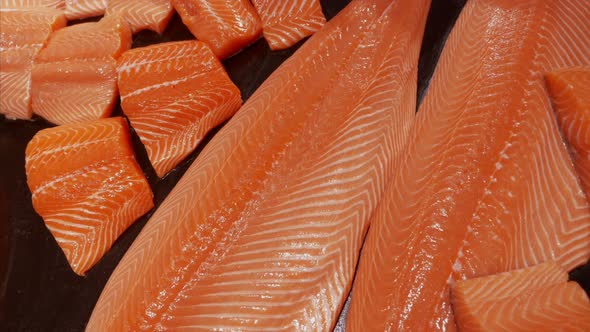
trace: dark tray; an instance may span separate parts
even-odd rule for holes
[[[27,144],[37,131],[52,126],[41,119],[30,121],[10,121],[0,117],[0,331],[83,331],[102,289],[113,270],[155,209],[139,220],[126,231],[96,266],[89,271],[86,277],[78,277],[70,268],[62,252],[41,219],[35,212],[31,204],[31,196],[27,186],[24,168],[24,152]],[[261,39],[242,52],[224,62],[227,70],[232,79],[241,90],[243,98],[247,99],[270,74],[303,43],[281,52],[271,52],[265,41]],[[420,100],[428,84],[444,42],[465,0],[434,0],[428,21],[420,59],[418,100]],[[156,207],[162,202],[210,138],[214,135],[215,130],[188,159],[163,179],[158,179],[137,136],[133,133],[133,141],[137,156],[154,192]],[[133,46],[138,47],[156,43],[193,38],[176,15],[163,35],[147,32],[143,32],[135,36]],[[323,0],[322,5],[327,18],[331,18],[351,0]],[[590,278],[589,266],[573,274],[580,280],[586,280],[586,289]],[[114,115],[123,115],[119,106]]]

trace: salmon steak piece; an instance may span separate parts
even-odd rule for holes
[[[148,156],[158,176],[162,177],[174,168],[192,152],[209,131],[231,117],[242,106],[241,93],[228,76],[223,66],[205,43],[198,41],[181,41],[161,44],[130,50],[123,54],[118,61],[118,84],[121,96],[121,107],[146,148]]]
[[[250,1],[246,0],[172,0],[172,4],[180,16],[183,22],[197,39],[207,43],[211,48],[216,56],[222,60],[238,52],[258,39],[262,32],[262,23]]]
[[[24,8],[33,9],[37,9],[41,7],[47,8],[60,9],[65,9],[65,0],[0,0],[0,9],[20,9]]]
[[[63,251],[74,272],[82,276],[107,252],[119,236],[137,219],[143,215],[153,207],[152,192],[135,158],[130,139],[129,129],[126,121],[120,117],[116,117],[54,127],[43,130],[36,134],[28,145],[26,151],[26,166],[27,182],[32,194],[33,207],[41,217]]]
[[[568,282],[568,273],[554,262],[548,262],[528,268],[506,272],[488,276],[458,281],[452,288],[452,305],[455,319],[460,331],[546,331],[550,330],[571,331],[588,331],[590,327],[590,302],[583,289],[573,282]]]
[[[69,21],[70,20],[82,19],[91,17],[100,16],[104,14],[107,6],[107,0],[65,0],[65,14]]]
[[[580,186],[573,166],[556,123],[542,74],[564,67],[577,66],[590,61],[590,19],[590,1],[500,0],[470,0],[466,4],[447,41],[410,135],[399,169],[394,175],[371,223],[357,272],[346,331],[452,331],[456,329],[450,301],[450,290],[455,281],[529,267],[553,260],[567,271],[587,262],[590,255],[590,206]]]
[[[319,0],[296,0],[292,1],[274,0],[251,0],[258,13],[263,23],[263,34],[269,45],[272,50],[280,50],[288,48],[319,30],[326,22],[321,5]]]
[[[125,0],[106,0],[108,3],[106,15],[122,15],[127,21],[133,33],[143,30],[148,29],[159,33],[163,33],[174,13],[174,10],[170,0],[137,0],[133,1]]]
[[[52,123],[60,125],[70,123],[89,121],[108,117],[114,108],[118,97],[116,65],[116,58],[131,47],[131,33],[126,21],[119,16],[108,16],[97,22],[84,23],[68,27],[55,32],[50,38],[46,46],[37,56],[32,72],[32,111]]]
[[[236,114],[207,145],[147,224],[115,270],[102,293],[87,326],[87,331],[162,330],[208,330],[255,331],[276,330],[327,331],[333,328],[350,288],[358,256],[370,217],[397,163],[415,114],[418,60],[429,1],[401,0],[354,0],[312,37],[271,75]]]
[[[562,69],[548,74],[545,77],[546,84],[553,103],[555,113],[562,132],[570,148],[571,155],[583,189],[586,194],[590,199],[590,66],[579,67]]]
[[[1,94],[0,103],[0,113],[11,119],[30,119],[32,115],[31,102],[31,73],[34,60],[37,55],[53,31],[65,27],[67,23],[62,11],[54,9],[39,8],[37,9],[8,10],[0,9],[0,90]]]

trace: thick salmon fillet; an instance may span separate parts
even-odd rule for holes
[[[37,9],[41,7],[47,8],[60,9],[64,9],[65,5],[65,0],[0,0],[0,9],[18,9],[22,8]]]
[[[356,0],[310,39],[266,81],[206,147],[148,223],[116,269],[103,292],[87,327],[87,331],[114,331],[147,329],[244,330],[328,330],[333,327],[350,287],[360,249],[369,219],[397,162],[415,113],[418,57],[429,1]]]
[[[108,0],[107,15],[122,15],[127,21],[133,33],[146,29],[161,33],[165,30],[174,12],[172,5],[170,0],[138,0],[134,1],[122,0]]]
[[[229,118],[239,109],[242,103],[239,90],[231,81],[221,63],[206,44],[199,41],[185,41],[161,44],[130,50],[122,55],[118,63],[118,84],[120,91],[122,108],[146,148],[148,156],[158,176],[162,177],[174,168],[192,152],[209,131]]]
[[[263,34],[269,45],[272,50],[279,50],[289,48],[304,38],[311,35],[320,29],[325,24],[326,20],[323,14],[320,2],[319,0],[296,0],[292,1],[272,0],[251,0],[256,9],[263,23]]]
[[[453,288],[453,309],[456,321],[460,331],[486,332],[505,331],[578,331],[582,332],[590,330],[590,301],[582,288],[576,282],[568,282],[566,272],[540,266],[524,270],[461,281]]]
[[[65,0],[65,15],[69,20],[82,19],[90,17],[99,16],[104,14],[106,9],[108,0]]]
[[[31,72],[33,61],[53,31],[64,27],[67,23],[65,17],[61,11],[53,9],[37,8],[39,9],[6,10],[0,10],[0,113],[11,119],[30,119],[32,115],[30,90]]]
[[[32,71],[32,104],[33,112],[56,124],[74,123],[107,117],[111,114],[118,96],[116,68],[116,59],[123,52],[129,49],[131,45],[131,33],[127,24],[120,16],[110,16],[102,19],[98,22],[84,23],[68,27],[55,32],[50,38],[45,48],[39,53]]]
[[[450,303],[450,287],[454,281],[522,268],[554,260],[567,270],[586,262],[590,255],[590,210],[557,127],[543,81],[543,73],[562,67],[590,62],[590,1],[502,0],[472,0],[467,2],[446,44],[426,97],[419,111],[401,164],[375,214],[363,251],[354,287],[347,326],[348,331],[387,330],[430,330],[447,331],[456,329]]]
[[[246,0],[172,0],[172,3],[185,24],[196,38],[208,44],[219,59],[224,59],[236,53],[256,40],[262,34],[262,23],[250,1]]]
[[[459,330],[468,332],[525,331],[535,332],[542,331],[552,331],[585,332],[590,330],[590,302],[585,292],[576,282],[563,282],[522,292],[515,295],[497,299],[478,302],[466,302],[459,308],[453,307]]]
[[[138,218],[153,207],[151,189],[136,161],[130,141],[129,129],[125,120],[120,117],[60,126],[43,130],[36,134],[26,148],[26,165],[27,181],[32,194],[33,206],[40,215],[62,249],[74,272],[82,276],[107,252],[121,233]]]
[[[557,119],[566,140],[569,144],[573,160],[584,191],[590,199],[590,66],[563,69],[546,75],[545,79],[549,93],[551,97]]]

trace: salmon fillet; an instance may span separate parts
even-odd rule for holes
[[[565,284],[568,280],[568,273],[554,262],[548,262],[528,268],[510,271],[488,276],[458,281],[452,288],[452,306],[455,319],[460,331],[483,331],[488,328],[505,324],[506,317],[512,319],[514,314],[506,312],[507,317],[491,316],[495,321],[489,321],[484,313],[491,310],[496,310],[502,307],[502,303],[509,303],[519,298],[524,298],[535,292],[544,292],[548,287]],[[523,306],[519,311],[525,312],[532,309]]]
[[[256,9],[263,23],[263,34],[269,45],[272,50],[279,50],[289,48],[306,37],[311,35],[320,29],[326,22],[319,0],[299,0],[293,1],[271,0],[251,0]]]
[[[537,271],[532,275],[516,274],[512,275],[508,278],[502,277],[502,286],[495,288],[501,293],[489,298],[479,294],[472,293],[467,296],[460,290],[458,285],[453,288],[453,309],[456,321],[460,331],[486,332],[505,331],[578,331],[582,332],[590,330],[590,301],[582,288],[576,282],[567,282],[567,273],[563,271],[556,275],[554,271]],[[488,287],[490,283],[498,286],[492,275],[484,278],[479,278],[463,281],[461,286],[480,289]],[[537,281],[542,278],[548,278],[534,287],[526,288],[532,277]],[[553,274],[548,276],[542,272]],[[516,294],[509,291],[517,290]]]
[[[32,66],[34,59],[45,43],[49,36],[53,31],[64,27],[68,23],[60,10],[39,8],[37,9],[7,10],[0,10],[0,113],[11,119],[30,119],[32,115],[30,87]]]
[[[64,9],[65,5],[64,0],[0,0],[0,9],[11,9],[30,8],[28,9],[43,7],[47,8],[60,9]]]
[[[582,188],[586,194],[590,199],[590,133],[587,128],[590,124],[590,66],[580,67],[563,69],[546,75],[545,79],[549,93],[551,97],[558,122],[565,138],[569,145],[575,167],[581,182]]]
[[[359,251],[372,213],[398,160],[398,153],[404,145],[415,111],[418,55],[429,1],[356,0],[310,39],[266,81],[206,147],[148,223],[116,269],[103,292],[87,327],[87,331],[158,329],[233,330],[329,330],[334,324],[350,287]]]
[[[472,0],[467,2],[445,46],[431,84],[413,127],[400,169],[395,174],[374,217],[363,251],[352,296],[346,331],[389,330],[430,331],[451,331],[456,328],[451,310],[449,290],[454,281],[528,267],[551,260],[568,270],[586,262],[590,254],[590,210],[555,122],[541,74],[562,67],[590,62],[590,20],[590,1],[500,0]]]
[[[107,6],[107,0],[65,0],[65,14],[69,21],[70,20],[82,19],[90,17],[99,16],[104,14]]]
[[[196,38],[208,44],[218,58],[222,60],[236,53],[250,44],[257,40],[262,32],[262,23],[250,1],[246,0],[172,0],[172,4],[181,17],[183,22]]]
[[[122,0],[108,0],[107,15],[122,15],[127,21],[133,33],[146,29],[161,33],[164,31],[173,15],[174,11],[170,0],[138,0],[134,1]]]
[[[37,58],[32,71],[32,104],[33,112],[51,122],[59,125],[63,124],[87,121],[108,117],[114,108],[118,95],[117,85],[116,60],[120,54],[131,47],[131,33],[127,24],[120,16],[108,16],[97,22],[85,23],[71,26],[55,32]]]
[[[185,41],[161,44],[130,50],[122,55],[118,63],[118,84],[120,91],[122,108],[146,148],[148,156],[158,176],[162,177],[174,168],[192,152],[209,131],[231,117],[240,107],[242,103],[239,90],[231,81],[221,63],[206,44],[198,41]]]
[[[28,185],[32,193],[33,206],[55,238],[75,273],[83,275],[107,252],[121,233],[137,219],[153,207],[152,194],[149,185],[135,159],[131,144],[129,131],[126,121],[120,117],[60,126],[43,130],[36,134],[28,145],[26,151],[26,171]]]

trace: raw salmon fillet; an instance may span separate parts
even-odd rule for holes
[[[36,211],[40,215],[62,249],[74,272],[82,276],[107,252],[121,233],[137,219],[153,207],[151,189],[135,159],[131,144],[129,131],[126,121],[120,117],[60,126],[43,130],[35,135],[26,149],[26,167],[27,181],[32,194],[33,205]]]
[[[0,0],[0,8],[5,9],[36,8],[43,7],[47,8],[60,9],[64,9],[65,5],[65,0]]]
[[[458,281],[452,289],[452,301],[455,318],[460,331],[547,331],[551,330],[572,331],[587,331],[590,327],[590,302],[583,290],[575,283],[568,283],[568,274],[554,262],[549,262],[532,267],[473,279]]]
[[[133,33],[146,29],[161,33],[165,30],[174,12],[172,5],[170,0],[137,0],[133,1],[125,0],[108,0],[107,15],[122,15],[127,21]]]
[[[196,38],[208,44],[218,58],[223,59],[231,56],[258,39],[262,32],[262,23],[250,1],[246,0],[172,0],[172,4],[181,17],[183,22],[189,29]]]
[[[272,0],[251,0],[256,9],[263,23],[263,34],[269,45],[272,50],[279,50],[289,48],[304,38],[311,35],[320,29],[326,22],[319,0],[298,0],[294,1]]]
[[[415,112],[418,56],[429,2],[425,1],[356,0],[310,39],[259,88],[243,107],[210,142],[148,223],[116,269],[103,292],[87,327],[87,331],[107,331],[171,329],[264,331],[269,330],[290,330],[327,331],[334,325],[349,289],[368,221],[398,160],[398,153],[404,144]]]
[[[584,332],[590,330],[590,302],[587,295],[581,287],[575,282],[562,282],[533,290],[509,297],[493,300],[480,299],[481,301],[466,303],[459,310],[455,310],[457,323],[460,331],[489,332],[504,331],[508,332],[517,331],[528,331],[532,332],[545,331],[577,331]]]
[[[469,0],[463,10],[448,40],[408,141],[399,170],[394,176],[375,214],[363,250],[352,295],[352,303],[347,322],[347,331],[424,331],[451,331],[456,329],[450,303],[450,287],[454,281],[524,268],[552,260],[568,270],[586,262],[590,255],[590,208],[577,180],[575,172],[556,124],[543,81],[543,73],[564,67],[590,62],[590,19],[590,1],[500,0]]]
[[[0,113],[11,119],[30,119],[32,115],[30,91],[31,72],[34,59],[43,46],[49,36],[53,31],[64,27],[68,23],[60,10],[40,8],[38,9],[6,10],[0,10]]]
[[[581,182],[582,188],[586,194],[590,199],[590,66],[580,67],[563,69],[546,75],[545,79],[549,93],[551,97],[558,122],[564,135],[566,140],[569,144],[575,167]]]
[[[107,0],[65,0],[65,14],[68,19],[71,20],[88,18],[89,17],[100,16],[104,14],[107,6]]]
[[[130,50],[122,55],[118,63],[118,84],[120,91],[122,108],[146,148],[148,156],[158,176],[162,177],[174,168],[192,152],[209,131],[231,117],[240,107],[242,103],[239,89],[231,81],[221,63],[206,44],[199,41],[184,41],[162,44]]]
[[[58,125],[92,120],[107,117],[111,114],[118,96],[116,66],[116,59],[123,52],[129,49],[131,45],[131,33],[127,24],[120,16],[110,16],[102,19],[98,22],[84,23],[68,27],[55,32],[37,58],[32,71],[32,104],[33,112]]]

